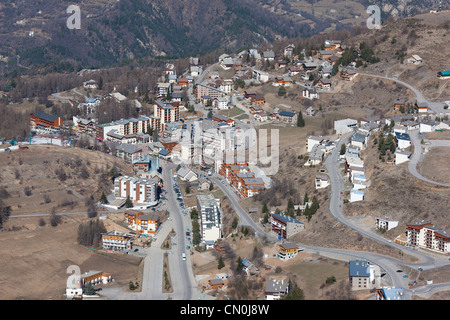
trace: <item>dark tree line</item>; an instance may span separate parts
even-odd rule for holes
[[[3,187],[1,187],[0,190],[0,229],[2,229],[3,225],[8,219],[12,211],[11,206],[8,206],[2,201],[10,196],[6,189]]]
[[[78,231],[77,242],[82,246],[98,248],[101,245],[102,239],[101,233],[106,233],[106,229],[102,221],[97,219],[95,220],[91,220],[86,222],[79,225]]]

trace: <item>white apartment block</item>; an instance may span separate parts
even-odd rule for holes
[[[407,244],[430,250],[436,252],[445,254],[450,252],[450,232],[446,230],[436,227],[429,222],[420,221],[420,222],[406,225],[407,240]]]
[[[114,182],[114,193],[116,198],[125,198],[129,197],[133,203],[143,204],[154,205],[158,202],[158,198],[157,191],[158,183],[156,179],[143,179],[135,177],[121,176],[116,178]]]
[[[221,219],[220,200],[214,198],[213,194],[201,194],[197,196],[197,207],[199,214],[200,220],[200,226],[202,237],[203,242],[211,241],[215,241],[222,238],[222,226]]]
[[[383,229],[387,231],[392,229],[398,226],[398,221],[391,220],[387,219],[380,218],[376,218],[376,228],[379,229]]]

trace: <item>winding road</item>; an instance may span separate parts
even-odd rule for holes
[[[352,229],[370,239],[397,249],[409,255],[417,258],[421,262],[414,263],[410,263],[384,255],[363,251],[350,250],[309,246],[300,243],[296,243],[307,252],[344,260],[363,259],[381,267],[389,278],[392,286],[398,288],[403,288],[408,299],[411,299],[413,294],[417,295],[428,294],[434,290],[450,290],[450,283],[445,283],[428,285],[412,289],[409,288],[409,279],[403,277],[403,274],[397,272],[400,266],[406,266],[415,269],[421,267],[423,270],[437,268],[450,264],[448,258],[437,254],[427,253],[389,241],[376,233],[365,230],[344,217],[342,205],[343,205],[343,200],[340,193],[344,190],[344,182],[341,176],[339,165],[339,156],[340,146],[350,138],[350,134],[340,139],[337,145],[327,158],[325,164],[328,170],[331,182],[330,212],[337,221]],[[239,198],[229,185],[214,177],[209,177],[210,180],[223,191],[230,201],[240,219],[240,224],[249,226],[254,230],[256,235],[263,237],[270,241],[275,242],[279,241],[276,236],[266,233],[259,224],[252,220],[247,213],[240,205]]]

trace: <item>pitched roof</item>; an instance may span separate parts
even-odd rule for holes
[[[58,117],[41,111],[37,111],[33,113],[34,116],[47,121],[53,122],[58,119]]]

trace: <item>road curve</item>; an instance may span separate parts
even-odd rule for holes
[[[419,138],[419,130],[413,130],[409,132],[410,139],[411,137],[411,142],[414,148],[414,151],[412,155],[408,164],[408,168],[411,174],[415,177],[425,182],[446,187],[450,187],[450,183],[444,183],[435,181],[425,177],[417,171],[417,166],[419,162],[423,160],[423,149],[420,136]],[[439,141],[435,141],[429,140],[431,146],[450,146],[450,141],[444,141],[440,144]]]

